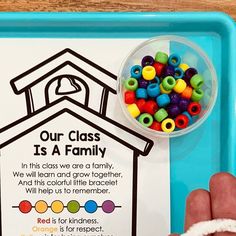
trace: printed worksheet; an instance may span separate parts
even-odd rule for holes
[[[117,95],[117,76],[122,62],[131,50],[132,50],[145,39],[0,39],[0,63],[1,67],[0,102],[1,115],[0,122],[0,173],[1,199],[0,203],[1,219],[0,224],[1,236],[137,236],[168,235],[170,226],[170,188],[169,165],[169,141],[146,135],[132,125],[123,114]],[[169,44],[160,46],[162,51],[168,52]]]

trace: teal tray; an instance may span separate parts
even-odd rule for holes
[[[217,71],[219,86],[218,98],[216,104],[212,113],[205,123],[195,131],[185,136],[179,138],[171,139],[171,226],[173,232],[181,232],[183,229],[183,223],[186,197],[194,188],[208,188],[208,182],[211,175],[220,171],[225,171],[236,174],[235,150],[236,138],[236,114],[235,110],[236,102],[236,83],[234,82],[236,73],[236,30],[234,22],[230,17],[222,13],[211,13],[206,13],[0,13],[0,37],[69,38],[147,38],[167,34],[184,36],[197,44],[206,52],[213,62]]]

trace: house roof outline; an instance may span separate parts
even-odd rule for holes
[[[11,80],[10,83],[15,94],[20,94],[24,92],[28,89],[32,87],[65,66],[69,65],[102,86],[106,88],[113,93],[116,94],[116,90],[117,76],[95,63],[74,51],[68,48],[67,48],[52,56],[16,77]],[[89,67],[89,73],[80,67],[84,66]],[[98,78],[103,78],[103,80],[98,79],[92,75],[94,71]]]
[[[63,97],[40,109],[34,113],[26,116],[0,129],[0,149],[8,145],[24,136],[57,117],[66,112],[71,115],[92,127],[113,139],[114,140],[133,150],[137,153],[143,156],[147,156],[152,148],[154,144],[154,142],[141,134],[115,121],[108,117],[104,116],[92,109],[87,107],[80,103],[66,96]],[[110,128],[115,128],[120,130],[114,134],[108,130]],[[103,123],[103,127],[102,127],[96,123]],[[39,122],[36,120],[39,119]]]
[[[132,208],[132,236],[136,236],[137,216],[137,199],[138,167],[138,155],[147,156],[154,145],[153,141],[145,136],[106,116],[106,113],[108,97],[109,92],[116,94],[117,80],[117,76],[77,53],[72,50],[67,48],[58,53],[35,66],[11,80],[10,83],[15,94],[20,94],[25,92],[28,114],[12,123],[0,129],[0,149],[1,149],[14,142],[61,115],[67,113],[99,131],[108,137],[118,142],[133,151],[133,173]],[[35,111],[31,91],[32,86],[34,86],[66,66],[69,66],[98,84],[103,87],[101,98],[100,111],[96,111],[89,107],[87,103],[83,104],[67,96],[64,96],[52,102],[48,103]],[[0,182],[0,236],[2,236],[1,186]],[[82,69],[82,65],[85,65],[86,70]],[[120,150],[114,150],[118,152]]]

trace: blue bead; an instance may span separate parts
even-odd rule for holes
[[[130,74],[131,72],[131,77],[133,78],[140,79],[142,76],[142,67],[139,65],[134,65],[131,69]]]
[[[168,95],[167,94],[163,94],[159,96],[156,98],[156,101],[159,107],[163,107],[167,106],[170,102],[170,99]]]
[[[184,72],[181,68],[177,67],[175,69],[175,73],[174,77],[177,81],[177,79],[182,79],[184,76]]]
[[[138,88],[136,91],[136,98],[141,99],[139,98],[147,99],[148,95],[147,94],[147,90],[144,88]]]
[[[156,83],[160,85],[161,82],[159,77],[157,76],[156,75],[154,79]]]
[[[149,84],[147,88],[147,92],[148,96],[153,98],[158,96],[160,93],[160,89],[158,83],[153,83]]]
[[[90,200],[86,202],[84,207],[86,211],[86,212],[91,213],[93,213],[97,211],[98,206],[96,202],[92,200]]]
[[[187,116],[189,120],[189,125],[193,124],[193,119],[191,115],[186,111],[182,113],[182,114]]]
[[[180,65],[181,61],[181,59],[179,55],[177,54],[172,54],[169,56],[168,63],[168,64],[174,67],[178,67]]]

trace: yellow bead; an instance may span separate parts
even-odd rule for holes
[[[127,108],[131,116],[135,118],[139,116],[140,115],[140,111],[138,107],[135,103],[128,105]]]
[[[149,81],[154,79],[156,75],[156,71],[154,67],[152,66],[145,66],[142,71],[142,74],[144,79]]]
[[[160,84],[160,90],[162,94],[170,94],[171,92],[171,90],[166,90],[164,89],[162,84]]]
[[[179,65],[179,68],[183,70],[184,72],[189,68],[190,68],[187,64],[183,63]]]
[[[176,82],[176,84],[174,88],[172,89],[177,93],[182,93],[185,89],[187,86],[186,82],[182,79],[178,79]]]
[[[173,119],[168,118],[166,119],[161,123],[161,127],[164,132],[169,133],[173,132],[175,128],[175,123]]]

